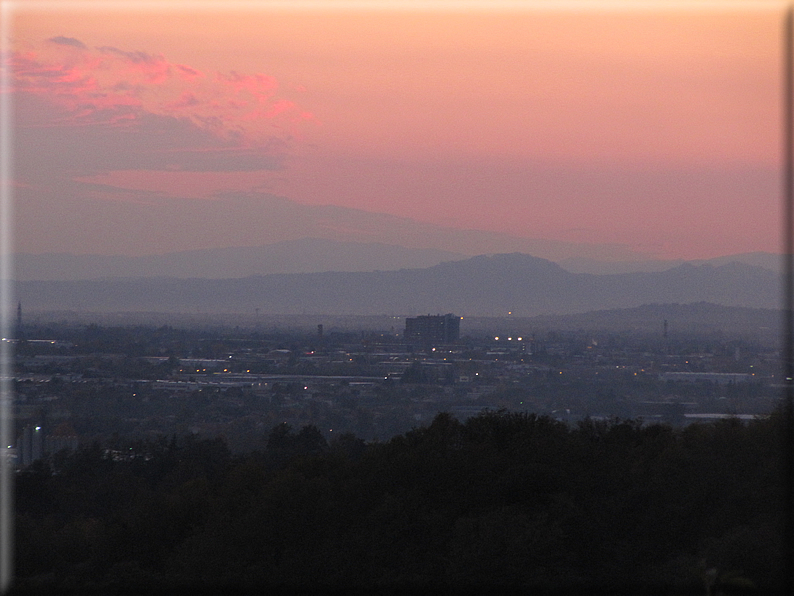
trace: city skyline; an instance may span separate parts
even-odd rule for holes
[[[701,3],[669,7],[641,2],[552,10],[550,4],[509,3],[493,6],[450,3],[327,4],[307,3],[202,4],[192,11],[189,3],[67,5],[20,3],[12,12],[7,60],[13,90],[15,251],[32,253],[55,252],[140,255],[203,248],[262,245],[304,237],[395,243],[410,247],[452,250],[449,239],[458,229],[490,234],[489,253],[525,240],[579,244],[604,258],[706,258],[753,251],[780,252],[781,64],[783,4],[761,2]]]

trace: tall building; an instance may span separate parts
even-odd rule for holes
[[[406,318],[405,325],[404,337],[407,342],[420,343],[426,346],[433,344],[442,345],[452,343],[459,339],[460,333],[460,317],[450,313],[443,315],[428,315],[411,318]]]
[[[42,427],[38,425],[26,425],[22,433],[17,442],[17,460],[21,468],[25,467],[42,458],[44,454],[44,433]]]

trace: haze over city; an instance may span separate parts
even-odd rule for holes
[[[784,17],[794,18],[791,5],[763,0],[616,1],[338,0],[87,2],[1,1],[4,152],[3,222],[0,303],[0,587],[29,591],[272,593],[272,589],[538,590],[543,593],[790,593],[793,527],[779,472],[792,466],[780,438],[792,435],[790,352],[783,330],[782,217]]]

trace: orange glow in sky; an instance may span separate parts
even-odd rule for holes
[[[533,10],[531,3],[511,10],[301,10],[256,4],[209,10],[145,9],[27,7],[16,8],[6,64],[14,83],[18,181],[17,250],[143,254],[200,247],[201,218],[190,217],[197,234],[138,243],[122,221],[91,219],[104,233],[80,232],[80,219],[46,215],[92,209],[101,201],[119,203],[112,213],[144,213],[177,198],[197,207],[242,193],[251,201],[282,197],[303,216],[314,207],[331,206],[448,229],[476,229],[514,237],[621,246],[627,251],[667,258],[703,258],[753,251],[779,252],[782,7],[749,3],[662,11],[626,3],[625,10]],[[262,238],[203,237],[218,246],[282,240],[263,233]],[[295,234],[328,235],[334,226],[320,228],[294,221]]]

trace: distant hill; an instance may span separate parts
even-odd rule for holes
[[[512,253],[443,263],[427,268],[391,271],[278,274],[219,280],[215,279],[135,278],[80,281],[21,281],[15,287],[25,310],[123,311],[251,313],[258,309],[264,314],[412,314],[452,312],[463,315],[494,316],[527,316],[581,313],[596,310],[630,308],[652,303],[680,303],[707,302],[729,306],[775,309],[779,307],[780,277],[773,272],[757,266],[735,263],[719,266],[686,264],[661,272],[608,275],[574,274],[549,261],[519,253]]]
[[[657,260],[607,261],[596,259],[580,257],[571,257],[557,262],[568,271],[574,273],[609,274],[663,271],[687,263],[695,265],[708,264],[717,266],[736,262],[760,267],[777,272],[783,268],[782,255],[764,252],[751,252],[724,256],[711,259],[687,261],[681,260]]]
[[[441,262],[469,258],[465,255],[433,249],[415,249],[380,243],[345,242],[315,238],[306,238],[253,247],[236,247],[187,251],[138,257],[106,255],[40,254],[16,254],[14,260],[16,279],[21,281],[42,280],[84,280],[114,277],[164,277],[222,279],[282,273],[310,273],[326,271],[351,272],[431,267]]]
[[[360,272],[426,268],[445,262],[469,259],[471,255],[435,249],[414,249],[392,244],[373,242],[346,242],[317,238],[305,238],[257,246],[204,249],[136,257],[112,255],[78,255],[63,253],[29,254],[23,253],[14,255],[15,275],[19,281],[48,280],[84,280],[114,277],[159,277],[223,279],[276,274],[333,272]],[[557,261],[567,272],[599,275],[641,272],[661,272],[686,263],[682,260],[646,260],[614,261],[579,256]],[[762,252],[723,256],[707,260],[688,261],[692,265],[709,264],[717,266],[736,262],[779,271],[782,265],[781,255]],[[532,251],[519,250],[525,254],[543,254]]]
[[[711,333],[736,333],[778,341],[783,323],[781,310],[718,305],[706,302],[693,303],[647,304],[631,308],[600,310],[574,314],[500,318],[470,316],[464,319],[465,332],[470,333],[492,331],[518,333],[549,330],[562,331],[597,331],[649,333],[662,338],[664,331],[664,321],[668,323],[667,331],[671,338],[692,335],[707,335]]]

